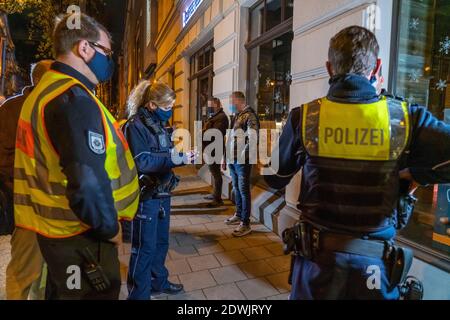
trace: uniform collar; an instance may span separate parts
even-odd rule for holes
[[[379,101],[380,98],[375,89],[367,78],[354,74],[344,74],[346,75],[335,76],[330,79],[330,88],[327,97],[329,100],[337,102],[356,103],[370,103]]]
[[[75,69],[68,65],[64,63],[57,61],[52,64],[51,69],[65,74],[70,76],[81,82],[84,85],[90,90],[92,91],[95,89],[95,85],[86,77]]]

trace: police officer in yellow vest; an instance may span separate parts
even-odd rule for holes
[[[272,163],[279,160],[277,174],[265,177],[268,184],[277,189],[284,188],[299,170],[303,168],[299,206],[301,213],[299,223],[293,228],[285,231],[284,238],[288,248],[295,252],[291,276],[292,286],[291,299],[399,299],[399,285],[407,274],[412,257],[411,252],[395,245],[393,240],[400,225],[398,211],[400,180],[404,179],[424,185],[450,182],[450,127],[437,119],[424,108],[408,105],[400,100],[380,95],[382,79],[380,75],[381,61],[378,57],[379,47],[375,34],[364,28],[352,25],[331,38],[327,68],[331,77],[328,95],[292,110],[279,142],[279,149],[283,150],[278,159],[273,158]]]
[[[65,16],[57,25],[54,32],[54,50],[56,61],[27,99],[21,113],[17,132],[14,182],[15,226],[35,231],[38,235],[39,246],[48,266],[47,299],[118,299],[121,285],[117,246],[121,240],[119,219],[132,219],[137,211],[139,190],[136,169],[126,141],[116,121],[94,94],[94,86],[109,79],[113,73],[113,65],[110,36],[105,28],[89,16],[76,14]],[[73,26],[75,22],[80,22],[80,29]]]

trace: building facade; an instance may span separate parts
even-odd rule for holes
[[[135,84],[144,77],[165,82],[176,91],[177,99],[174,109],[173,125],[193,131],[195,122],[206,118],[206,102],[209,96],[218,97],[227,107],[230,93],[237,90],[245,92],[249,103],[258,114],[264,129],[281,129],[290,109],[327,94],[329,76],[325,67],[330,38],[345,26],[362,25],[376,33],[380,43],[386,89],[411,101],[425,105],[437,116],[450,122],[450,90],[447,84],[450,79],[450,2],[425,0],[180,0],[129,0],[122,70],[123,83],[121,95],[122,103]],[[441,284],[450,281],[450,238],[445,235],[444,227],[439,225],[438,218],[450,212],[450,192],[448,187],[430,187],[419,190],[419,205],[408,228],[399,234],[398,241],[414,249],[416,257],[412,273],[425,280],[425,298],[450,299],[450,288]],[[253,215],[279,234],[298,219],[299,212],[296,208],[301,181],[299,174],[282,194],[269,189],[255,172],[253,191]],[[207,181],[211,180],[206,169],[198,171]],[[229,180],[225,179],[225,194],[229,195]]]
[[[0,10],[0,95],[8,97],[14,94],[18,93],[20,87],[19,80],[19,70],[15,60],[15,54],[14,52],[15,48],[12,40],[8,23],[7,14]]]

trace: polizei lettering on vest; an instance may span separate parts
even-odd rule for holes
[[[325,129],[324,144],[332,143],[340,145],[343,144],[348,145],[371,146],[384,146],[384,129],[368,128],[358,128],[354,129],[346,128],[336,128],[326,127]]]

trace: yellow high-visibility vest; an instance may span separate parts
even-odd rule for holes
[[[396,160],[400,157],[407,145],[409,134],[410,123],[407,103],[384,97],[377,102],[365,104],[347,104],[330,101],[326,98],[319,99],[303,106],[302,140],[307,151],[311,156],[328,158],[369,161],[391,161]]]
[[[44,120],[44,111],[48,103],[72,87],[77,85],[85,89],[96,103],[102,116],[104,135],[105,168],[111,183],[115,208],[119,219],[132,220],[137,212],[139,200],[139,189],[137,173],[132,155],[117,122],[107,109],[92,92],[79,81],[74,78],[50,69],[43,77],[39,83],[26,100],[20,114],[16,139],[16,147],[14,171],[14,206],[15,222],[17,226],[34,231],[46,237],[53,238],[65,238],[80,234],[90,229],[91,227],[81,222],[70,208],[66,194],[67,178],[62,171],[60,164],[60,157],[52,145],[47,132]]]

